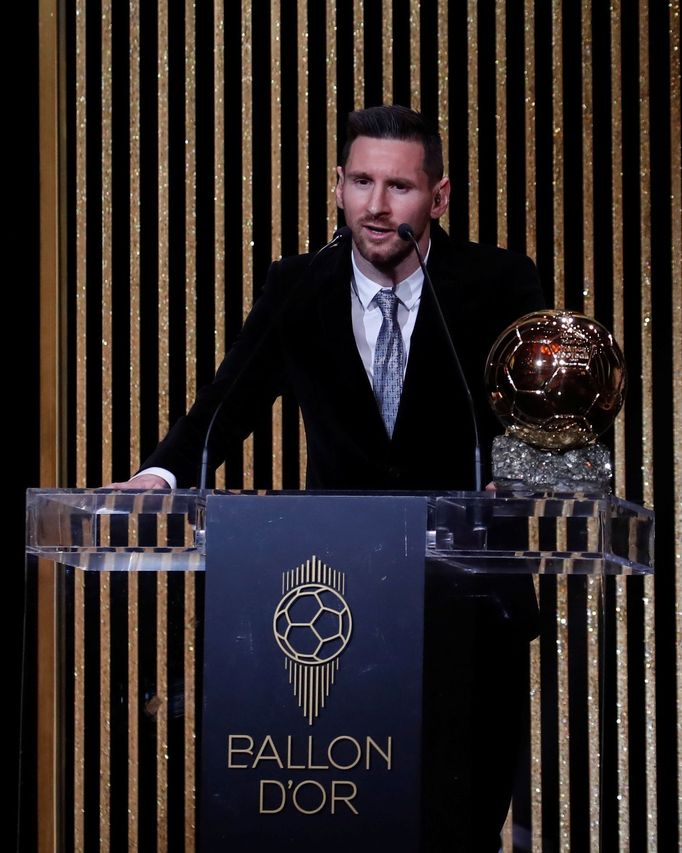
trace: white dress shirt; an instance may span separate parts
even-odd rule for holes
[[[373,387],[373,362],[376,345],[383,318],[380,308],[373,300],[376,293],[384,288],[367,278],[357,267],[353,252],[352,259],[353,275],[351,285],[352,319],[354,337],[369,380]],[[416,271],[402,281],[396,284],[394,291],[398,299],[398,322],[402,332],[405,354],[405,367],[408,361],[411,337],[415,324],[421,296],[424,278],[422,270],[419,266]]]

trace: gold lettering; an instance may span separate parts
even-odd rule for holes
[[[332,740],[328,747],[327,753],[330,763],[336,768],[342,770],[348,770],[358,765],[361,758],[362,750],[360,743],[354,738],[350,736],[338,736]],[[332,753],[336,744],[337,744],[343,741],[347,741],[353,745],[355,749],[355,758],[348,764],[340,764],[335,761]]]
[[[372,746],[384,759],[388,770],[392,769],[392,736],[388,737],[386,745],[386,752],[384,752],[372,738],[368,736],[366,739],[366,768],[367,770],[371,769],[371,762],[370,757]]]
[[[250,764],[239,764],[233,763],[233,753],[245,753],[249,755],[253,755],[253,749],[254,743],[252,738],[247,735],[228,735],[228,760],[227,764],[229,769],[244,768],[248,768]],[[244,748],[239,748],[233,745],[234,743],[240,740],[244,741],[249,745]]]
[[[313,756],[314,740],[313,736],[308,736],[308,769],[328,769],[329,765],[325,764],[317,765],[313,763]]]
[[[261,761],[270,760],[276,761],[281,770],[284,766],[275,746],[271,736],[267,735],[264,739],[251,767],[255,769]],[[271,750],[270,754],[265,753],[267,749]]]
[[[316,781],[312,780],[306,780],[296,785],[293,791],[292,798],[294,805],[298,811],[304,814],[314,814],[322,810],[325,805],[327,796],[323,785]],[[305,785],[315,786],[321,793],[321,799],[319,805],[311,809],[304,808],[298,801],[298,793],[302,790]]]
[[[280,812],[284,809],[286,798],[286,791],[284,785],[280,782],[276,780],[260,780],[259,793],[259,814],[274,814]],[[265,808],[265,785],[270,786],[275,786],[279,788],[280,802],[278,806],[274,808]]]
[[[287,738],[287,769],[305,769],[305,765],[303,764],[298,765],[293,763],[292,752],[292,744],[293,738],[290,734]]]
[[[357,787],[354,782],[348,781],[332,780],[331,807],[331,813],[336,814],[336,802],[344,802],[351,811],[355,814],[359,814],[358,810],[354,807],[350,801],[356,797],[357,793]],[[343,796],[341,794],[337,794],[337,789],[339,789],[343,786],[345,786],[351,790],[350,794]]]

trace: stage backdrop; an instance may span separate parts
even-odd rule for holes
[[[615,451],[615,493],[657,509],[657,578],[538,581],[544,632],[531,649],[528,718],[531,746],[511,815],[533,850],[597,850],[600,837],[614,849],[675,849],[679,829],[682,564],[682,268],[679,2],[447,0],[251,0],[210,2],[43,0],[40,5],[41,169],[41,485],[92,486],[128,475],[193,398],[232,343],[262,284],[270,258],[321,247],[338,224],[333,191],[345,116],[351,108],[386,102],[408,104],[438,119],[454,190],[446,226],[475,240],[524,251],[536,260],[550,304],[591,314],[612,329],[631,369],[629,398],[609,440]],[[218,486],[295,489],[303,483],[304,441],[296,406],[284,398],[243,449],[234,446]],[[168,691],[164,666],[158,666],[157,766],[159,779],[153,818],[159,848],[194,845],[194,663],[186,653],[184,746],[185,800],[181,834],[169,831],[164,756],[168,746]],[[88,808],[99,814],[99,850],[111,848],[107,820],[112,777],[107,721],[111,671],[102,660],[99,788],[87,790]],[[133,690],[127,746],[128,845],[136,850],[145,803],[138,801],[139,761]],[[80,850],[86,832],[84,759],[77,740],[73,761],[74,843]],[[194,587],[185,590],[185,648],[194,641]],[[41,596],[40,636],[50,638],[50,589]],[[38,798],[44,836],[52,831],[49,799]],[[133,630],[126,667],[133,685],[137,663]],[[50,714],[44,712],[40,736],[49,744]],[[599,631],[613,650],[600,662]],[[78,653],[85,631],[79,620],[73,640]],[[52,767],[46,760],[38,784],[43,791]],[[130,580],[131,612],[136,613],[136,581]],[[100,640],[106,649],[109,627],[102,618]],[[158,639],[164,649],[163,606]],[[103,614],[110,593],[100,590]]]

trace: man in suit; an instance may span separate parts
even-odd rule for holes
[[[421,115],[400,106],[382,106],[351,112],[335,195],[351,233],[315,254],[288,258],[272,263],[263,292],[214,379],[143,464],[140,473],[119,488],[160,488],[195,485],[202,448],[210,427],[209,467],[219,466],[229,438],[245,438],[274,399],[286,389],[295,394],[307,432],[307,488],[338,490],[449,490],[474,487],[473,432],[467,397],[447,337],[453,340],[478,410],[482,446],[487,449],[498,427],[485,398],[483,379],[486,356],[498,335],[520,316],[544,305],[534,265],[527,257],[450,238],[437,223],[450,204],[450,181],[443,175],[442,141]],[[536,607],[531,587],[509,580],[478,584],[434,572],[427,580],[425,656],[424,850],[496,850],[511,790],[523,680],[517,677],[536,627]],[[401,223],[408,223],[424,256],[447,327],[443,325],[413,247],[397,233]],[[478,698],[462,710],[458,695],[461,682],[471,680]],[[386,380],[389,360],[397,370]]]

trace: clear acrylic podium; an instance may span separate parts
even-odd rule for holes
[[[27,495],[26,545],[29,600],[37,603],[28,620],[37,640],[28,642],[24,663],[25,676],[21,834],[28,850],[36,840],[40,849],[92,849],[103,838],[108,849],[195,849],[203,655],[202,630],[205,554],[204,521],[208,501],[239,501],[241,492],[130,492],[31,489]],[[426,504],[425,564],[460,575],[643,574],[653,571],[654,512],[607,494],[479,493],[420,494]]]

